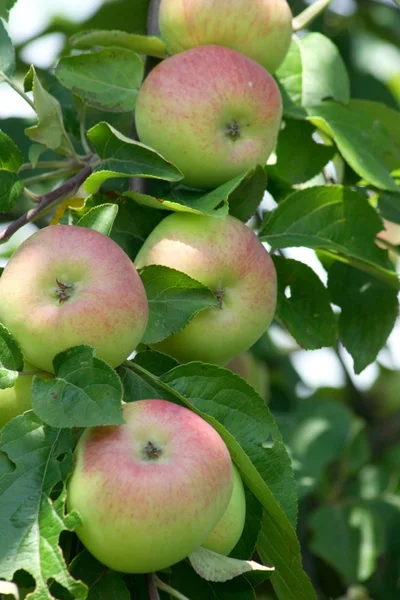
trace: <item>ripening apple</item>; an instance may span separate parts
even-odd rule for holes
[[[236,50],[258,62],[270,72],[274,72],[285,58],[290,45],[292,33],[292,13],[286,0],[161,0],[159,19],[161,35],[166,44],[169,54],[175,54],[204,44],[216,44]]]
[[[49,372],[54,372],[52,361],[57,354],[75,345],[86,344],[94,347],[98,356],[116,367],[127,358],[140,341],[146,326],[148,314],[148,305],[144,287],[130,259],[116,243],[106,236],[93,230],[78,226],[58,225],[41,229],[22,244],[9,261],[0,279],[0,322],[6,326],[18,342],[27,361],[39,368]]]
[[[32,408],[31,403],[31,392],[34,373],[42,378],[49,378],[54,376],[51,374],[35,370],[37,369],[25,361],[23,372],[19,374],[14,386],[9,388],[0,389],[0,428],[17,416]]]
[[[226,367],[247,381],[258,393],[266,402],[268,399],[269,377],[266,365],[260,360],[256,358],[249,352],[245,352],[234,358],[226,365]]]
[[[228,555],[234,549],[240,538],[244,529],[246,513],[246,504],[244,488],[241,477],[236,467],[234,465],[234,474],[232,495],[228,506],[219,522],[202,545],[206,548],[219,554]]]
[[[76,533],[88,550],[100,561],[110,568],[127,573],[147,573],[166,568],[183,559],[203,543],[223,515],[229,503],[233,486],[233,473],[231,457],[225,443],[212,426],[187,408],[162,400],[143,400],[123,405],[125,425],[88,428],[79,440],[76,450],[76,464],[68,484],[67,503],[69,510],[76,509],[83,521]]]
[[[183,213],[173,213],[157,225],[145,242],[134,261],[139,269],[148,265],[163,265],[185,273],[210,288],[218,299],[218,306],[205,309],[196,315],[182,331],[155,345],[153,347],[174,357],[181,362],[197,360],[223,365],[255,343],[266,330],[275,313],[277,292],[276,273],[274,265],[267,251],[254,233],[244,223],[233,217],[219,218]]]
[[[165,60],[152,70],[143,84],[138,95],[135,114],[137,131],[141,142],[153,148],[180,169],[184,176],[183,183],[191,187],[204,188],[216,187],[259,164],[264,166],[276,142],[282,115],[282,103],[279,88],[270,74],[256,62],[231,49],[210,45],[193,49]]]

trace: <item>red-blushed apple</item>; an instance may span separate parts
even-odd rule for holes
[[[34,374],[46,379],[54,376],[49,373],[36,370],[33,366],[25,362],[23,372],[19,374],[14,386],[9,388],[0,389],[0,428],[17,416],[32,408],[31,403],[31,391]]]
[[[45,371],[54,372],[52,361],[57,354],[73,346],[87,344],[95,347],[97,356],[115,367],[125,360],[141,340],[148,319],[148,305],[144,287],[131,260],[116,243],[106,236],[93,230],[77,226],[57,225],[40,230],[23,243],[9,261],[0,279],[0,322],[6,326],[18,342],[27,361]]]
[[[247,381],[264,400],[267,401],[269,394],[269,377],[267,367],[262,361],[257,359],[249,352],[245,352],[236,357],[229,362],[226,367]]]
[[[212,426],[187,408],[162,400],[143,400],[123,405],[123,413],[127,424],[87,429],[79,440],[76,450],[76,464],[68,484],[67,502],[69,510],[76,509],[82,518],[82,525],[76,532],[86,548],[100,561],[112,569],[128,573],[146,573],[166,568],[180,561],[202,544],[223,515],[229,503],[233,487],[233,471],[231,458],[225,443]]]
[[[258,62],[270,72],[274,72],[285,58],[290,45],[292,33],[292,13],[286,0],[161,0],[159,19],[161,35],[166,44],[169,54],[175,54],[204,44],[216,44],[236,50]]]
[[[137,129],[140,140],[160,153],[182,171],[185,185],[201,188],[212,188],[224,183],[258,164],[264,166],[275,144],[281,122],[282,104],[279,88],[270,74],[254,61],[236,51],[218,46],[210,45],[193,49],[165,60],[152,70],[140,89],[137,100],[135,116]]]
[[[234,474],[232,495],[230,501],[226,510],[219,522],[202,545],[206,548],[213,551],[227,556],[234,549],[240,538],[244,529],[246,513],[246,504],[244,488],[241,477],[236,467],[234,465]]]
[[[243,223],[234,217],[218,218],[182,213],[176,213],[167,217],[157,225],[145,242],[134,261],[138,268],[154,264],[166,266],[185,273],[210,288],[218,298],[218,306],[203,310],[180,332],[155,345],[154,348],[172,356],[181,362],[197,360],[223,365],[254,344],[265,331],[273,318],[276,308],[277,288],[275,267],[267,251],[254,233]]]

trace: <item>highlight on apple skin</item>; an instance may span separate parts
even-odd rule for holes
[[[142,143],[153,148],[181,170],[184,176],[183,184],[197,188],[214,188],[260,164],[264,166],[274,147],[280,126],[282,113],[282,102],[279,89],[273,77],[259,64],[236,51],[219,46],[210,45],[195,48],[165,60],[152,70],[143,84],[138,95],[135,114],[137,132]]]
[[[225,555],[229,555],[239,541],[244,529],[246,513],[246,501],[243,483],[237,468],[233,465],[234,475],[232,495],[228,506],[224,514],[214,529],[202,545],[209,550]]]
[[[292,14],[287,0],[161,0],[159,19],[161,36],[165,42],[169,53],[174,54],[205,44],[216,44],[236,50],[258,62],[270,72],[274,72],[284,60],[290,45],[292,34]]]
[[[147,573],[166,568],[182,560],[203,543],[223,515],[231,498],[233,486],[233,471],[231,458],[225,443],[212,426],[187,408],[162,400],[143,400],[123,405],[123,413],[127,424],[86,429],[79,441],[76,450],[76,464],[68,484],[67,505],[69,510],[77,509],[83,525],[76,531],[83,544],[96,558],[110,568],[127,573]]]
[[[18,377],[13,387],[0,389],[0,429],[15,417],[20,415],[32,408],[32,385],[34,374],[25,374],[23,371]],[[27,372],[35,371],[35,367],[25,361],[24,366],[24,371]],[[47,379],[54,376],[49,373],[37,371],[36,373],[39,377]]]
[[[75,345],[86,344],[95,347],[97,356],[116,367],[130,355],[142,338],[148,319],[148,303],[143,285],[132,262],[120,247],[108,237],[96,231],[82,227],[66,225],[57,225],[41,229],[22,244],[7,264],[0,280],[0,322],[6,326],[18,342],[27,361],[39,368],[49,372],[54,372],[52,361],[57,354]]]
[[[275,314],[277,293],[276,271],[272,260],[267,251],[254,233],[244,223],[233,217],[219,218],[183,213],[173,213],[157,225],[145,242],[134,261],[138,269],[151,264],[163,265],[181,271],[210,288],[219,299],[219,306],[203,310],[180,332],[151,347],[175,357],[179,362],[200,361],[223,365],[233,358],[253,345],[267,329]]]

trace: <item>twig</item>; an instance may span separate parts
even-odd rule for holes
[[[181,593],[164,582],[156,575],[154,575],[155,582],[158,589],[167,593],[178,600],[190,600],[190,599],[182,594]]]
[[[60,177],[70,175],[77,170],[70,167],[64,167],[64,168],[51,171],[33,176],[28,178],[22,179],[22,183],[26,186],[36,183]]]
[[[18,173],[26,170],[43,169],[57,169],[83,166],[84,162],[68,161],[46,161],[34,163],[25,163],[20,167]]]
[[[148,585],[149,596],[149,600],[160,600],[160,598],[156,584],[155,574],[153,573],[148,573],[146,577]]]
[[[84,168],[73,177],[54,190],[39,197],[39,201],[37,205],[8,226],[4,230],[0,232],[0,243],[7,241],[13,234],[26,224],[39,218],[56,205],[76,192],[83,183],[93,171],[98,162],[93,157]]]
[[[330,3],[333,0],[316,0],[313,4],[300,13],[297,17],[293,18],[293,30],[296,31],[303,29],[313,22],[320,14]]]
[[[29,104],[32,109],[36,112],[35,107],[33,102],[15,82],[4,74],[5,73],[1,71],[2,79],[7,82],[10,87],[15,91]]]
[[[37,195],[27,188],[24,188],[23,193],[25,197],[29,200],[34,202],[37,203],[40,201],[40,196]]]
[[[87,105],[83,104],[80,111],[80,135],[82,146],[85,152],[89,154],[90,154],[91,150],[86,136],[86,106]]]
[[[158,36],[159,32],[159,11],[161,0],[150,0],[150,3],[148,12],[147,27],[148,35],[153,36]]]

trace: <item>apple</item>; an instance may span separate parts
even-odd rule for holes
[[[52,361],[57,354],[75,345],[88,344],[95,348],[98,357],[116,367],[128,357],[140,341],[146,326],[148,314],[148,306],[144,287],[131,260],[116,243],[106,236],[93,230],[77,226],[57,225],[41,229],[23,243],[9,261],[0,279],[0,322],[6,326],[18,342],[27,361],[39,368],[49,372],[54,372]]]
[[[244,529],[246,513],[246,504],[244,488],[240,475],[235,465],[233,470],[234,474],[232,495],[228,506],[219,522],[202,545],[206,548],[213,551],[227,556],[234,549],[240,538]]]
[[[231,49],[210,45],[193,49],[165,60],[152,70],[143,84],[138,95],[135,114],[137,131],[141,142],[153,148],[181,170],[184,176],[183,183],[191,187],[204,188],[216,187],[230,180],[258,164],[264,165],[274,147],[280,126],[282,111],[282,101],[278,86],[266,70],[249,58]]]
[[[266,330],[275,313],[277,292],[276,271],[269,254],[257,237],[244,223],[231,216],[220,218],[184,213],[174,213],[159,223],[148,237],[135,259],[138,268],[153,264],[162,265],[181,271],[210,288],[218,298],[218,306],[203,310],[180,332],[157,344],[153,347],[174,357],[181,362],[197,360],[223,365],[237,355],[251,347]]]
[[[35,374],[43,378],[50,378],[54,375],[36,370],[33,366],[25,362],[23,372],[19,374],[14,386],[9,388],[0,389],[0,428],[17,416],[32,408],[31,403],[31,391],[33,379]]]
[[[96,558],[110,568],[127,573],[147,573],[166,568],[182,560],[203,543],[223,515],[229,503],[233,486],[233,473],[231,457],[225,443],[212,426],[187,408],[162,400],[143,400],[122,405],[126,425],[88,428],[79,440],[76,450],[76,464],[68,484],[67,503],[69,510],[77,509],[83,524],[76,531],[83,544]]]
[[[249,352],[245,352],[231,360],[226,367],[232,371],[232,372],[237,374],[248,382],[266,402],[268,399],[269,378],[267,369],[265,363],[264,363],[256,358]]]
[[[286,0],[161,0],[159,19],[161,35],[166,44],[169,54],[175,54],[204,44],[216,44],[236,50],[258,62],[270,72],[274,72],[284,60],[290,45],[292,33],[292,13]]]

